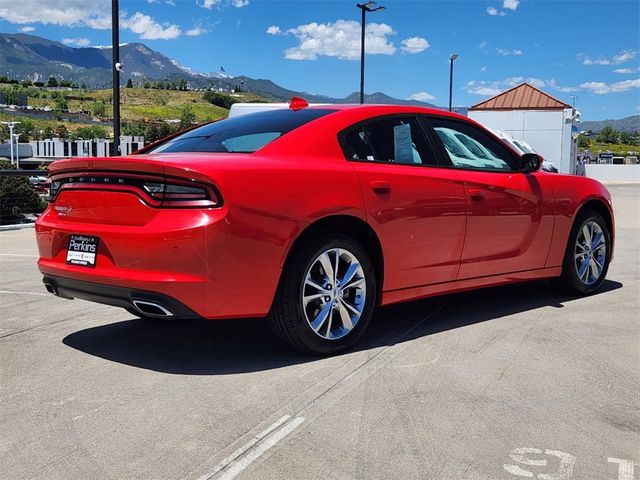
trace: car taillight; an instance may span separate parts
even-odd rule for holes
[[[145,191],[153,198],[162,202],[162,206],[171,207],[212,207],[219,206],[220,201],[215,191],[209,187],[202,185],[187,185],[170,183],[146,182],[142,184]]]
[[[49,202],[54,202],[62,190],[86,189],[109,190],[126,190],[139,196],[153,207],[188,208],[206,208],[221,207],[222,199],[214,186],[204,183],[198,183],[194,181],[177,179],[166,180],[162,178],[153,179],[149,178],[142,178],[135,174],[115,175],[98,173],[89,175],[83,174],[67,177],[52,179],[50,187]]]

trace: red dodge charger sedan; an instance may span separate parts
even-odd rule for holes
[[[591,294],[602,285],[613,253],[614,221],[609,191],[589,178],[542,172],[542,157],[518,153],[480,125],[463,116],[418,107],[333,105],[309,107],[299,99],[288,108],[239,116],[182,132],[126,157],[68,159],[50,165],[50,205],[36,225],[40,269],[47,290],[60,297],[77,298],[119,306],[140,317],[212,319],[265,316],[277,338],[296,349],[317,354],[331,354],[351,347],[363,334],[376,306],[452,292],[533,279],[557,277],[564,288],[577,294]]]

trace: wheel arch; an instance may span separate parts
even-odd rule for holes
[[[350,215],[333,215],[321,218],[308,225],[295,239],[292,243],[284,259],[282,272],[285,269],[287,264],[299,248],[309,239],[321,234],[328,233],[341,233],[351,236],[355,239],[366,249],[370,256],[375,269],[377,293],[376,305],[379,305],[382,297],[382,291],[384,276],[384,258],[381,244],[377,234],[369,224],[360,218]]]
[[[576,212],[574,219],[578,217],[583,212],[589,210],[595,211],[603,217],[607,223],[607,228],[608,226],[611,242],[611,256],[610,261],[613,257],[615,239],[615,227],[613,214],[610,205],[604,199],[596,197],[588,199],[580,205]]]

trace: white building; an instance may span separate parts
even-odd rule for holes
[[[112,146],[112,141],[104,139],[82,140],[73,141],[59,138],[50,139],[30,142],[33,150],[33,157],[52,158],[83,157],[109,157]],[[121,136],[121,155],[128,155],[144,146],[144,137],[138,136]]]
[[[469,108],[469,117],[487,127],[503,131],[518,139],[524,140],[547,160],[555,164],[560,172],[575,174],[576,167],[575,163],[576,139],[578,115],[574,108],[527,83],[523,83]]]

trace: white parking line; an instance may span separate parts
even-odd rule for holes
[[[244,445],[236,450],[216,465],[212,471],[198,478],[198,480],[208,480],[225,468],[235,460],[249,450],[261,440],[275,430],[291,419],[290,415],[285,415],[265,429]]]
[[[296,417],[282,428],[269,437],[263,442],[261,443],[247,455],[231,466],[224,474],[219,477],[219,480],[230,480],[234,478],[239,474],[253,462],[299,426],[304,422],[305,418],[303,417]]]
[[[635,476],[634,471],[634,461],[610,457],[606,460],[610,463],[614,463],[618,464],[618,480],[634,480]]]
[[[45,296],[49,296],[52,294],[44,293],[34,292],[14,291],[0,290],[0,294],[11,294],[26,295]]]

